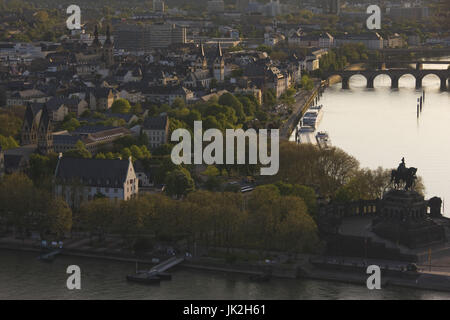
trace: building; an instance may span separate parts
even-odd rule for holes
[[[41,91],[36,89],[25,89],[27,90],[15,91],[8,95],[7,100],[7,106],[9,107],[18,106],[22,106],[35,102],[44,103],[51,98],[48,95]]]
[[[97,88],[88,88],[85,97],[86,101],[88,101],[90,110],[93,111],[104,111],[110,109],[116,97],[111,88],[101,87]]]
[[[195,97],[192,91],[184,87],[180,86],[153,86],[144,89],[143,92],[146,101],[157,104],[165,104],[172,105],[176,98],[180,98],[186,103],[190,102]]]
[[[213,14],[223,13],[225,11],[224,6],[224,1],[222,0],[211,0],[207,2],[207,9],[208,13]]]
[[[116,48],[134,52],[144,52],[156,48],[166,48],[173,44],[182,44],[186,43],[186,27],[180,27],[174,24],[162,23],[157,23],[150,25],[122,24],[115,30],[115,37],[116,41],[114,43]]]
[[[156,12],[161,12],[161,13],[165,12],[165,2],[161,0],[153,0],[153,11]]]
[[[332,48],[334,45],[334,37],[330,34],[327,32],[323,32],[325,33],[321,33],[319,37],[319,47],[322,48]]]
[[[96,197],[104,197],[115,200],[128,200],[138,194],[138,182],[131,157],[125,160],[115,159],[92,159],[70,158],[60,156],[56,167],[55,176],[55,185],[54,190],[55,196],[61,197],[72,207],[79,207],[83,202],[92,200]]]
[[[151,117],[144,120],[142,131],[148,136],[149,142],[149,148],[153,149],[162,145],[168,143],[169,123],[169,119],[167,115],[161,115],[157,117]]]
[[[50,117],[48,109],[45,105],[41,108],[34,108],[29,104],[26,109],[21,131],[21,145],[37,145],[37,149],[40,153],[45,154],[49,153],[53,151],[53,145],[52,126]]]
[[[383,39],[378,33],[374,32],[366,32],[368,33],[354,34],[345,34],[336,38],[335,37],[336,46],[340,46],[349,43],[354,44],[361,43],[365,45],[368,49],[373,50],[383,49],[384,43]]]
[[[323,1],[322,5],[323,13],[328,14],[340,15],[340,0],[321,0]]]
[[[429,14],[429,12],[428,7],[392,7],[387,9],[387,13],[390,18],[398,20],[422,20],[428,18]]]
[[[75,148],[78,141],[82,141],[86,148],[92,155],[96,155],[99,151],[111,151],[114,141],[120,138],[131,135],[131,131],[123,127],[97,126],[84,126],[78,128],[70,134],[66,132],[56,133],[53,134],[53,147],[55,152],[60,153],[64,153]]]

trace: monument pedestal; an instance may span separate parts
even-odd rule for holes
[[[435,223],[429,216],[427,212],[428,202],[424,200],[424,197],[415,191],[395,190],[391,190],[385,194],[381,202],[382,203],[381,214],[373,221],[372,230],[379,236],[404,245],[410,248],[415,248],[424,247],[433,244],[445,242],[445,231],[443,227]]]

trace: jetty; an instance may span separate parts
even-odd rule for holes
[[[178,257],[174,256],[148,270],[142,271],[138,271],[136,267],[136,274],[131,275],[127,275],[126,279],[129,281],[147,284],[159,284],[161,280],[171,280],[172,277],[171,274],[166,272],[168,270],[183,262],[185,257]]]
[[[61,254],[62,250],[55,250],[50,252],[42,254],[38,257],[39,260],[46,261],[53,261],[56,256],[60,254]]]

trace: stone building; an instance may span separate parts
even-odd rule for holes
[[[142,130],[148,136],[149,142],[149,147],[152,149],[164,144],[168,143],[169,123],[169,119],[167,115],[159,115],[161,116],[147,118],[145,119]]]
[[[131,157],[125,160],[115,159],[87,159],[69,158],[60,156],[57,165],[55,175],[55,185],[54,192],[56,196],[63,197],[68,204],[72,207],[79,207],[83,202],[92,200],[97,196],[103,196],[113,200],[128,200],[138,194],[138,182]]]

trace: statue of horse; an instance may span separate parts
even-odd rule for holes
[[[405,184],[404,189],[405,190],[410,190],[414,187],[416,179],[417,179],[416,172],[417,174],[417,168],[411,167],[410,168],[406,168],[402,170],[397,170],[395,169],[391,171],[391,183],[393,183],[395,188],[399,188],[402,182]]]

